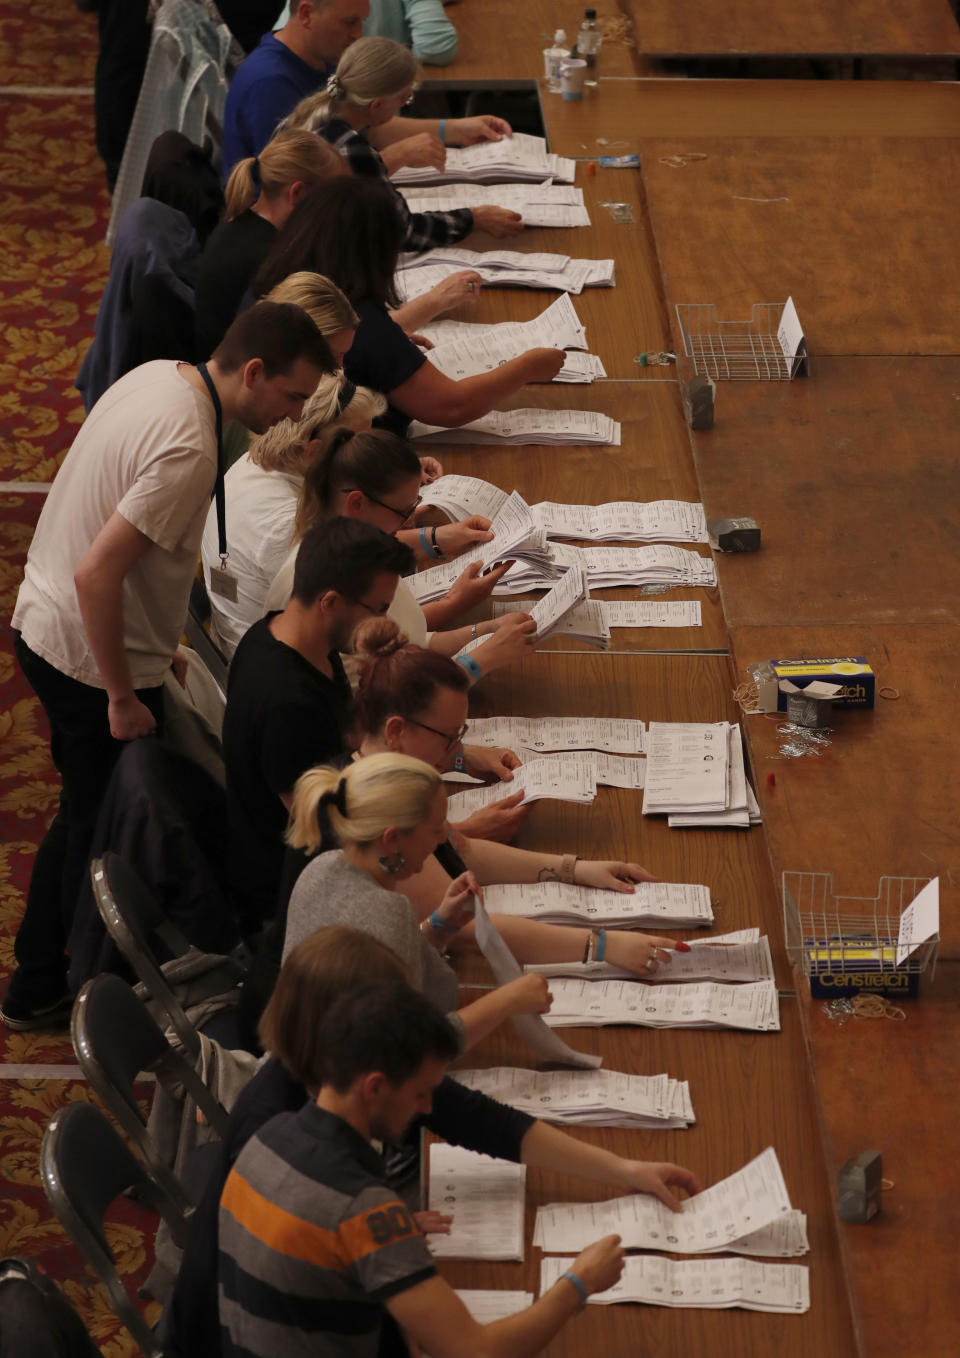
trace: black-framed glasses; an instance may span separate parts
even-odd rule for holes
[[[399,509],[381,500],[359,487],[345,488],[342,493],[346,494],[353,490],[359,490],[368,500],[398,516],[401,523],[405,522],[410,519],[422,502],[422,496],[418,495],[414,502],[407,509]]]
[[[455,734],[442,731],[416,719],[408,719],[414,724],[436,735],[445,741],[447,749],[452,749],[461,744],[464,736],[468,729],[468,723],[464,723]]]
[[[384,604],[377,608],[370,605],[363,600],[354,598],[350,596],[342,595],[345,601],[349,603],[363,608],[374,617],[383,617],[388,613],[390,605]]]

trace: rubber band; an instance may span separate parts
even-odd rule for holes
[[[889,685],[883,685],[878,691],[878,695],[882,698],[889,700],[896,700],[900,698],[900,690],[893,686]]]

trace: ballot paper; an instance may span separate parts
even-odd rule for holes
[[[524,792],[520,806],[539,799],[550,799],[589,804],[595,799],[596,786],[591,758],[585,754],[578,756],[547,756],[531,760],[515,770],[513,779],[506,790],[501,783],[475,788],[450,796],[448,800],[448,813],[451,818],[459,820],[507,795]]]
[[[562,1041],[545,1023],[543,1017],[537,1014],[512,1015],[511,1022],[518,1036],[540,1057],[557,1064],[595,1069],[602,1064],[602,1058],[575,1050]],[[499,985],[504,985],[523,976],[522,969],[497,930],[480,898],[474,896],[475,938]]]
[[[524,1255],[524,1211],[526,1170],[524,1166],[446,1144],[432,1143],[429,1154],[429,1209],[453,1216],[449,1235],[437,1234],[430,1235],[430,1251],[435,1257],[522,1261]]]
[[[477,546],[455,558],[407,577],[406,584],[421,604],[440,597],[448,591],[466,567],[473,562],[480,562],[483,569],[489,569],[499,561],[510,560],[522,563],[552,584],[561,573],[554,568],[552,554],[547,544],[544,531],[535,526],[529,506],[517,492],[513,492],[500,506],[491,523],[492,540]]]
[[[727,767],[729,759],[729,723],[672,723],[650,722],[647,749],[648,770],[643,806],[643,814],[695,811],[724,811],[727,805]]]
[[[439,250],[417,258],[416,262],[427,267],[417,267],[413,264],[398,268],[395,278],[395,286],[402,302],[413,300],[442,284],[454,274],[469,268],[479,275],[482,287],[489,288],[524,288],[559,291],[575,295],[590,287],[613,287],[615,283],[615,268],[613,259],[600,260],[572,259],[560,270],[534,268],[532,261],[538,256],[530,255],[531,265],[524,269],[495,267],[484,261],[484,254],[476,251],[477,263],[468,265],[433,261]]]
[[[621,446],[621,425],[606,415],[593,411],[523,408],[510,411],[495,411],[468,424],[453,429],[412,422],[408,434],[409,438],[427,442],[482,444],[487,443],[554,446]],[[453,517],[465,517],[477,511],[472,508]]]
[[[509,493],[480,478],[450,473],[441,476],[435,481],[421,488],[421,504],[436,506],[454,522],[475,515],[480,515],[492,521],[509,497]]]
[[[452,380],[461,380],[489,371],[534,348],[543,347],[574,351],[586,349],[586,334],[568,294],[564,293],[537,317],[525,322],[507,322],[491,325],[443,320],[421,327],[421,333],[435,345],[428,357],[434,367]],[[588,353],[568,352],[555,381],[591,381],[606,375],[599,357]]]
[[[740,1170],[683,1202],[681,1211],[676,1213],[654,1196],[642,1193],[598,1203],[554,1204],[538,1209],[533,1242],[549,1253],[577,1252],[589,1243],[611,1233],[620,1234],[625,1249],[651,1249],[690,1255],[735,1248],[738,1241],[792,1214],[792,1208],[775,1150],[770,1146]]]
[[[497,584],[494,593],[500,596],[547,588],[556,574],[577,564],[586,569],[591,592],[597,589],[656,584],[712,587],[716,585],[716,574],[713,560],[691,549],[665,544],[630,547],[606,546],[582,548],[565,543],[550,543],[550,563],[553,575],[539,572],[536,565],[518,560]]]
[[[741,730],[738,724],[732,724],[727,729],[728,745],[726,807],[719,811],[707,809],[675,813],[668,816],[669,828],[747,828],[761,821],[759,807],[746,777]]]
[[[443,211],[487,205],[499,206],[519,212],[526,227],[555,227],[562,228],[590,226],[590,216],[584,204],[583,190],[572,186],[530,183],[487,186],[472,184],[452,184],[442,187],[408,187],[401,191],[412,212]]]
[[[622,540],[647,542],[670,541],[698,543],[707,541],[705,514],[701,504],[672,500],[663,500],[645,503],[629,501],[610,502],[594,506],[566,504],[546,501],[531,506],[535,522],[546,529],[548,537],[591,540],[597,542]]]
[[[623,1272],[618,1282],[609,1290],[589,1296],[590,1304],[638,1303],[676,1308],[745,1309],[782,1314],[800,1314],[809,1310],[809,1270],[805,1265],[759,1263],[751,1260],[723,1258],[715,1259],[672,1260],[659,1255],[633,1255],[626,1258]],[[542,1259],[540,1290],[542,1296],[565,1272],[573,1268],[576,1259],[550,1256]]]
[[[400,166],[391,175],[391,180],[399,185],[443,184],[457,182],[480,183],[495,183],[511,181],[529,181],[540,182],[551,179],[559,183],[572,183],[575,177],[576,161],[548,152],[545,138],[517,132],[498,141],[487,141],[465,147],[447,147],[444,168],[438,170],[435,166]]]
[[[464,739],[466,743],[498,747],[521,745],[538,753],[559,751],[590,750],[618,754],[640,754],[644,751],[645,724],[637,719],[593,717],[552,717],[534,718],[495,716],[488,718],[476,718],[469,721]]]
[[[593,753],[590,757],[592,762],[593,774],[597,786],[615,787],[628,790],[641,790],[645,782],[646,763],[644,759],[607,754]]]
[[[448,266],[460,270],[486,267],[505,272],[535,270],[541,273],[560,274],[571,264],[571,257],[565,254],[493,248],[481,251],[473,250],[461,244],[436,248],[422,253],[404,253],[400,259],[400,268],[404,270],[426,269],[439,265]]]
[[[543,920],[547,922],[586,927],[664,929],[694,928],[710,925],[714,919],[708,887],[703,885],[656,882],[637,882],[632,892],[618,892],[558,882],[490,885],[485,888],[486,907],[493,912]]]
[[[457,1070],[453,1077],[460,1083],[532,1116],[561,1125],[615,1126],[640,1130],[685,1129],[695,1121],[688,1083],[665,1075],[634,1075],[606,1070],[538,1071],[506,1067],[479,1070]]]
[[[573,568],[565,573],[547,594],[530,609],[530,616],[536,624],[536,640],[545,640],[559,630],[564,620],[576,606],[585,600],[587,595],[587,579],[581,568]]]
[[[668,961],[662,961],[655,971],[637,973],[603,962],[553,962],[529,964],[525,970],[551,976],[579,978],[588,980],[633,979],[646,985],[683,984],[708,980],[728,984],[744,984],[774,980],[772,959],[767,936],[742,939],[741,933],[759,934],[756,929],[733,934],[712,936],[692,944],[689,953],[671,952]]]
[[[732,1028],[762,1032],[778,1031],[780,1027],[777,988],[771,980],[734,986],[708,981],[676,985],[649,986],[636,978],[629,980],[590,980],[559,978],[552,983],[553,1004],[545,1021],[552,1027],[582,1026],[633,1025],[662,1028]]]
[[[702,625],[701,606],[700,601],[685,601],[669,602],[656,600],[639,602],[629,601],[600,601],[609,628],[628,627],[698,627]]]
[[[602,601],[586,599],[578,604],[559,621],[552,634],[555,637],[561,637],[567,640],[576,640],[600,650],[608,650],[611,644],[611,634],[604,615]],[[518,605],[514,603],[505,604],[493,603],[492,608],[493,616],[502,616],[516,611]]]
[[[939,879],[935,878],[928,882],[903,912],[900,920],[896,961],[898,967],[923,943],[939,934]]]

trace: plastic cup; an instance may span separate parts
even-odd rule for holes
[[[583,90],[587,68],[587,62],[582,59],[575,58],[562,61],[560,68],[560,78],[562,98],[567,101],[578,101],[582,99]]]

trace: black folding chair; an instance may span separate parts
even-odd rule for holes
[[[187,1223],[177,1205],[146,1167],[139,1163],[105,1118],[90,1103],[74,1102],[57,1113],[46,1130],[40,1153],[41,1180],[52,1210],[109,1295],[112,1306],[147,1358],[164,1358],[164,1350],[122,1282],[104,1232],[104,1219],[107,1209],[118,1196],[127,1193],[156,1210],[167,1223],[176,1242],[182,1248],[186,1241]]]
[[[133,1085],[145,1070],[180,1084],[201,1111],[208,1124],[222,1137],[226,1129],[227,1113],[190,1062],[170,1044],[135,992],[120,977],[105,973],[87,982],[77,997],[71,1018],[71,1035],[77,1060],[90,1084],[141,1153],[162,1187],[167,1191],[185,1216],[190,1214],[195,1204],[159,1152],[139,1106]]]

